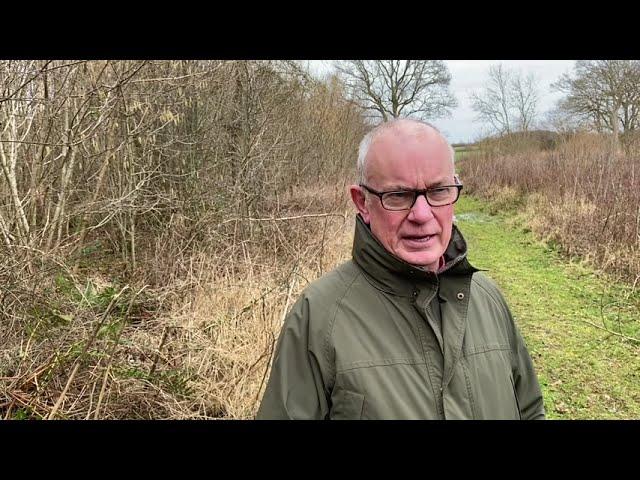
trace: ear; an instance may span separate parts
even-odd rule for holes
[[[350,185],[350,192],[352,200],[358,211],[366,224],[370,224],[370,214],[368,209],[366,205],[366,201],[365,193],[361,187],[357,185]]]

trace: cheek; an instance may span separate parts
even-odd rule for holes
[[[453,210],[450,206],[446,212],[439,212],[437,219],[442,229],[442,239],[444,243],[448,243],[451,235],[451,230],[453,222]]]
[[[447,206],[446,209],[436,213],[436,217],[438,221],[441,225],[451,225],[453,220],[453,210],[452,206]]]
[[[377,211],[372,213],[371,218],[371,229],[375,236],[387,246],[393,246],[397,243],[398,237],[398,231],[403,219],[398,215],[394,216],[393,214],[389,215],[386,210],[382,212]]]

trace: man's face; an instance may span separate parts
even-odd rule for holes
[[[436,271],[439,265],[439,261],[450,241],[453,218],[453,205],[434,207],[429,206],[424,196],[419,196],[411,210],[397,211],[390,211],[383,208],[379,197],[365,192],[361,187],[351,186],[352,198],[364,220],[370,227],[373,234],[388,251],[410,264]],[[412,189],[424,189],[439,185],[451,185],[455,182],[449,147],[436,132],[429,129],[416,133],[408,134],[396,131],[381,132],[372,143],[367,156],[366,185],[374,190],[381,191]]]

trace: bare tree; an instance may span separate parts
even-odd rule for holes
[[[523,76],[521,72],[512,71],[504,68],[502,64],[490,66],[488,74],[489,79],[487,84],[483,90],[471,94],[472,109],[478,113],[477,119],[488,124],[495,133],[502,134],[508,134],[517,130],[526,132],[530,130],[536,118],[539,97],[537,87],[537,82],[533,74]]]
[[[559,133],[574,133],[580,131],[588,130],[588,123],[584,118],[571,114],[561,107],[559,102],[556,107],[546,112],[543,123],[543,127]]]
[[[482,92],[475,92],[471,94],[472,107],[478,114],[478,119],[489,124],[494,131],[500,134],[510,133],[512,129],[512,123],[510,107],[511,101],[511,97],[509,89],[510,73],[500,65],[489,67],[489,82]]]
[[[451,109],[458,105],[449,88],[451,76],[444,62],[433,60],[351,60],[349,61],[336,62],[335,67],[342,79],[351,98],[376,118],[380,118],[384,121],[401,116],[413,116],[423,119],[436,118],[448,115]]]
[[[615,139],[621,128],[623,132],[637,129],[640,125],[640,60],[599,60],[597,61],[576,61],[573,74],[564,74],[551,87],[568,95],[559,103],[559,108],[570,114],[585,120],[598,131],[608,131],[613,133]]]
[[[529,131],[532,127],[536,117],[539,97],[537,86],[537,81],[534,75],[530,72],[527,76],[523,76],[519,73],[513,76],[511,84],[512,98],[512,107],[517,116],[517,128],[522,131]]]

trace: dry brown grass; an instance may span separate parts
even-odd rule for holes
[[[34,299],[18,298],[25,303],[25,310],[14,309],[13,326],[4,330],[0,375],[3,418],[38,418],[103,419],[144,418],[151,419],[250,418],[254,416],[268,374],[267,370],[285,313],[305,286],[350,256],[353,216],[347,203],[345,190],[341,187],[306,188],[282,198],[279,209],[266,219],[238,220],[244,227],[244,237],[226,254],[212,255],[211,251],[198,251],[189,258],[186,275],[175,275],[163,288],[137,285],[119,285],[96,272],[82,279],[53,259],[48,259],[52,272],[40,279],[41,311],[33,312]],[[249,228],[248,223],[259,224]]]
[[[3,150],[0,193],[0,418],[247,418],[253,410],[282,312],[303,284],[330,268],[332,235],[341,235],[347,198],[342,180],[351,173],[358,143],[367,127],[358,106],[346,98],[340,80],[316,81],[293,61],[2,61],[0,71],[0,84],[8,101],[0,103],[0,144],[12,146]]]
[[[350,245],[345,242],[346,234],[345,222],[340,218],[331,218],[326,226],[324,247],[320,248],[319,241],[322,234],[317,228],[306,229],[315,235],[301,252],[299,261],[291,265],[278,265],[257,268],[250,260],[239,267],[247,272],[246,276],[221,273],[207,279],[200,288],[196,289],[188,306],[176,318],[180,332],[174,342],[189,346],[189,353],[183,357],[183,369],[194,372],[192,384],[198,417],[250,418],[255,414],[267,377],[267,368],[286,312],[304,287],[321,275],[320,259],[325,272],[350,256]],[[180,411],[180,416],[193,416],[193,405],[189,411]]]
[[[529,153],[518,153],[499,156],[484,153],[463,164],[464,179],[469,191],[496,200],[497,208],[525,206],[529,222],[536,231],[571,256],[576,255],[620,278],[636,284],[640,278],[640,150],[634,148],[632,142],[626,142],[614,151],[609,138],[591,134],[579,134],[567,139],[554,150]]]

